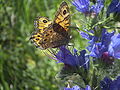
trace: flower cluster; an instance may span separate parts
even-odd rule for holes
[[[87,17],[86,15],[90,15],[88,16],[90,17],[85,19],[90,19],[90,23],[89,27],[84,25],[83,28],[84,26],[83,30],[77,30],[82,38],[87,39],[86,42],[88,43],[86,49],[79,51],[75,49],[74,48],[71,52],[66,46],[63,46],[59,47],[59,51],[54,55],[56,60],[59,62],[57,63],[62,63],[64,64],[64,68],[68,68],[63,70],[68,73],[68,76],[71,75],[66,71],[71,70],[75,71],[71,73],[75,73],[79,75],[81,79],[84,83],[81,82],[77,82],[75,86],[71,85],[74,87],[67,87],[63,89],[66,90],[100,90],[98,89],[107,90],[120,90],[120,76],[116,77],[118,78],[114,80],[112,80],[109,78],[104,76],[104,74],[107,75],[106,73],[110,70],[109,67],[110,66],[115,66],[115,61],[120,61],[117,59],[120,59],[120,35],[116,29],[115,27],[113,28],[111,28],[111,24],[109,20],[112,22],[113,26],[115,25],[116,21],[115,22],[114,18],[109,17],[111,13],[120,13],[120,1],[118,0],[112,0],[110,4],[109,5],[105,5],[107,1],[105,0],[97,0],[94,2],[89,1],[91,0],[72,0],[72,2],[71,2],[76,8],[76,10]],[[96,16],[92,18],[89,16],[91,15],[93,14]],[[101,65],[103,64],[107,66],[106,67],[102,67]],[[105,79],[102,80],[101,77]],[[118,75],[119,75],[119,73],[115,74]],[[112,77],[115,78],[115,76]],[[66,78],[68,79],[70,77]],[[76,81],[74,80],[73,80],[74,82]],[[111,30],[113,31],[108,31]],[[83,84],[83,87],[80,86],[82,86]]]
[[[97,14],[100,12],[104,5],[102,4],[104,4],[104,0],[97,0],[96,4],[90,6],[90,0],[74,0],[72,3],[76,8],[78,11],[83,13],[86,14],[94,13]]]
[[[60,51],[56,54],[56,59],[60,62],[64,63],[66,65],[74,67],[84,67],[86,69],[90,68],[89,67],[89,55],[86,55],[86,51],[84,50],[80,51],[80,55],[79,56],[76,49],[73,50],[73,55],[67,48],[66,50],[65,46],[61,46],[63,47],[60,47]]]
[[[90,50],[91,48],[90,52],[90,56],[93,57],[100,58],[107,63],[111,63],[115,60],[113,59],[120,59],[120,34],[118,34],[116,35],[114,31],[110,33],[108,33],[106,29],[102,29],[102,32],[100,37],[93,37],[93,39],[89,41],[93,43],[89,46],[88,47]]]

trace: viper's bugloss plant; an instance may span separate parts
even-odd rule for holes
[[[0,90],[120,90],[120,0],[0,0]],[[45,47],[44,50],[38,50],[33,47],[29,41],[29,37],[34,35],[35,36],[30,38],[36,41],[35,45]],[[60,2],[64,1],[60,6],[60,7],[56,13],[56,15],[53,15],[55,8],[55,4],[60,4]],[[38,14],[40,17],[36,18],[34,22],[35,27],[35,33],[31,34],[29,33],[33,31],[33,20]],[[41,53],[44,52],[48,56],[53,59],[56,61],[48,61],[44,54]],[[44,18],[40,16],[46,16],[50,18],[54,17],[53,22],[47,18]],[[64,44],[68,44],[64,46],[60,46]],[[58,73],[55,77],[55,75],[58,70]],[[46,46],[48,47],[46,50]]]
[[[120,80],[119,76],[116,80],[112,80],[106,76],[108,76],[114,78],[120,74],[120,72],[116,70],[120,70],[120,65],[119,67],[120,61],[120,33],[119,35],[118,31],[120,28],[115,25],[116,23],[115,18],[114,20],[114,15],[109,15],[112,13],[119,13],[120,11],[120,1],[118,0],[112,0],[111,2],[107,0],[96,0],[94,3],[90,0],[72,0],[71,3],[75,6],[77,11],[82,14],[85,18],[84,22],[86,23],[81,23],[82,28],[80,27],[76,24],[77,30],[75,29],[84,40],[86,40],[87,47],[83,47],[85,48],[80,50],[73,48],[72,50],[65,46],[63,46],[59,47],[59,50],[54,56],[58,63],[64,63],[63,67],[58,76],[63,80],[69,81],[70,80],[72,82],[67,85],[70,86],[63,89],[65,90],[120,90]],[[95,17],[90,17],[93,13]],[[111,72],[116,72],[113,76]],[[120,22],[116,22],[118,23],[120,23]],[[119,69],[114,69],[117,68]]]

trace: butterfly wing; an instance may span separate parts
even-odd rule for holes
[[[70,17],[69,8],[66,2],[62,2],[59,9],[58,10],[55,16],[55,18],[53,22],[52,22],[46,18],[44,17],[38,17],[35,21],[35,28],[38,30],[34,33],[33,34],[30,39],[33,41],[36,46],[42,48],[40,49],[54,48],[58,47],[62,45],[66,45],[69,41],[69,37],[70,38],[67,31],[69,30],[68,26],[70,25]]]
[[[41,47],[39,48],[44,49],[41,45],[41,43],[40,43],[44,38],[44,30],[48,28],[48,27],[52,25],[52,20],[51,22],[48,18],[44,17],[37,17],[34,21],[35,30],[37,31],[33,32],[32,36],[31,34],[30,40],[37,46],[35,47]]]
[[[52,25],[52,21],[51,21],[46,17],[37,17],[34,21],[35,30],[39,31],[39,32],[43,33],[43,30],[49,26],[51,23]]]
[[[69,30],[68,26],[70,26],[70,13],[69,8],[67,3],[63,1],[60,5],[60,6],[55,16],[54,23],[58,24],[64,28],[64,30],[68,31]]]
[[[54,48],[58,47],[62,45],[66,45],[64,44],[68,43],[68,38],[64,37],[63,36],[63,35],[58,32],[55,32],[53,28],[53,25],[49,25],[48,27],[43,30],[43,33],[41,33],[38,31],[33,33],[33,34],[30,39],[34,42],[35,46],[40,48],[41,49]]]

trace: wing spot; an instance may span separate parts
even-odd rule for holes
[[[40,39],[36,38],[37,41]]]
[[[52,30],[50,30],[50,33],[52,33]]]
[[[44,23],[47,23],[47,20],[43,20]]]
[[[37,36],[40,37],[40,35]]]
[[[47,41],[47,39],[44,39],[44,41]]]
[[[50,35],[48,34],[46,34],[46,37]]]
[[[65,9],[63,12],[63,14],[64,16],[67,12]]]

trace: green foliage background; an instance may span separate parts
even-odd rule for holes
[[[1,0],[0,3],[0,90],[57,90],[61,86],[61,82],[56,79],[55,77],[57,73],[60,69],[61,64],[56,64],[55,60],[51,60],[44,55],[40,49],[36,49],[35,47],[29,40],[31,34],[34,30],[34,21],[35,17],[40,16],[44,16],[48,17],[52,20],[54,17],[56,11],[62,1],[63,0]],[[84,46],[83,43],[79,43],[78,38],[73,41],[79,45],[76,47],[82,46],[80,47]],[[74,36],[78,33],[73,33],[76,34],[72,36]],[[70,3],[67,4],[71,5]]]
[[[0,1],[0,90],[51,90],[59,88],[57,80],[55,78],[56,73],[59,69],[60,66],[53,61],[48,59],[41,51],[42,50],[37,49],[30,43],[29,38],[34,29],[34,18],[38,16],[46,16],[51,18],[49,19],[53,18],[53,14],[55,13],[57,6],[62,0],[4,0]]]
[[[34,30],[34,21],[35,17],[40,16],[50,17],[50,20],[53,20],[56,11],[62,1],[63,0],[1,0],[0,3],[0,90],[57,90],[63,86],[65,86],[63,81],[62,83],[59,79],[56,79],[56,75],[60,70],[62,65],[61,64],[57,64],[56,61],[52,60],[46,56],[44,54],[42,50],[38,49],[36,49],[34,45],[29,41],[31,34]],[[74,14],[78,11],[76,11],[74,6],[72,6],[70,2],[67,1],[69,0],[64,0],[69,3],[67,4],[70,6],[71,16],[71,22],[72,26],[75,26],[75,22],[80,28],[81,29],[82,28],[80,23],[87,24],[85,23],[84,22],[84,18],[80,13]],[[82,39],[79,34],[75,29],[72,29],[71,31],[73,38],[71,41],[78,50],[81,50],[87,46],[85,39]],[[107,76],[116,76],[117,73],[119,73],[119,66],[118,68],[119,62],[118,64],[117,64],[108,72],[111,73]],[[99,70],[98,69],[97,75],[100,76],[98,75],[106,76],[105,72],[102,72],[103,68]],[[91,76],[93,76],[92,73]]]

